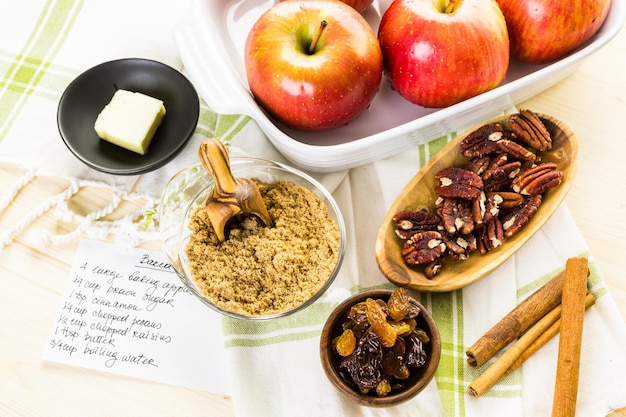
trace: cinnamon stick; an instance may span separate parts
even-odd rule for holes
[[[499,358],[468,386],[469,390],[472,395],[477,397],[482,395],[497,383],[516,369],[527,359],[531,356],[559,332],[561,325],[561,317],[562,308],[560,304],[535,324]],[[587,294],[585,301],[585,308],[587,309],[595,303],[595,299],[592,294]]]
[[[517,338],[539,320],[560,304],[565,270],[550,280],[511,311],[488,331],[466,351],[467,361],[471,366],[476,368],[480,367],[511,342]]]
[[[580,361],[584,314],[584,300],[587,289],[588,263],[587,258],[569,258],[566,264],[566,273],[563,285],[561,330],[558,354],[556,379],[552,413],[552,417],[575,417],[578,388]]]
[[[559,332],[561,327],[561,318],[554,323],[532,343],[508,369],[504,374],[503,378],[507,376],[520,366],[527,359],[535,353]],[[587,293],[585,300],[585,310],[595,304],[595,298],[591,293]]]
[[[468,386],[470,392],[473,396],[478,397],[487,391],[501,379],[507,370],[535,340],[560,318],[561,310],[559,305],[549,312],[543,317],[522,336],[492,364]]]

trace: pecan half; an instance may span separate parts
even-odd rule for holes
[[[541,156],[537,156],[537,157],[534,161],[526,160],[525,161],[521,161],[520,173],[524,172],[538,164],[542,163],[542,161]]]
[[[460,154],[469,158],[480,157],[494,152],[498,150],[497,142],[503,138],[503,126],[497,123],[493,123],[482,126],[464,138],[460,144]]]
[[[541,203],[542,199],[542,194],[536,194],[530,196],[520,205],[507,212],[501,219],[505,237],[511,237],[521,230],[530,220],[537,210]]]
[[[477,248],[476,237],[472,234],[450,233],[444,231],[441,233],[443,242],[445,244],[449,254],[457,260],[466,260]]]
[[[521,168],[521,161],[514,161],[501,165],[492,165],[483,175],[483,189],[488,192],[506,189],[510,187],[515,177],[517,177]]]
[[[487,155],[486,156],[476,157],[469,160],[464,168],[475,173],[480,176],[482,176],[489,166],[491,162],[491,157]]]
[[[533,161],[536,159],[536,154],[531,151],[518,143],[508,139],[503,139],[498,142],[498,144],[501,150],[512,156],[516,159],[522,160]]]
[[[499,191],[491,192],[487,193],[487,197],[498,196],[502,199],[499,203],[499,208],[504,209],[510,209],[518,206],[524,202],[525,198],[520,194],[515,192]]]
[[[505,152],[497,152],[497,153],[493,155],[490,161],[490,163],[485,171],[486,172],[497,167],[502,166],[508,163],[509,161],[510,155]]]
[[[432,279],[441,271],[442,267],[442,262],[441,258],[439,258],[429,263],[424,266],[424,272],[427,277],[427,278]]]
[[[440,196],[454,198],[473,199],[479,195],[483,188],[483,181],[476,173],[460,168],[456,168],[452,167],[443,169],[436,174],[435,178],[440,181],[440,185],[435,187],[435,192]]]
[[[446,249],[446,245],[443,243],[441,233],[434,231],[423,231],[415,234],[408,240],[404,242],[402,253],[406,263],[412,265],[423,265],[434,261],[443,255]]]
[[[437,230],[439,225],[441,224],[441,219],[437,214],[426,211],[417,211],[407,210],[397,213],[392,219],[396,225],[395,233],[400,239],[405,240],[409,239],[414,234],[420,231],[433,230]]]
[[[472,200],[451,198],[445,198],[440,214],[444,228],[449,233],[456,233],[457,231],[463,234],[471,233],[474,229],[474,225],[472,209]]]
[[[503,225],[498,217],[494,217],[481,228],[478,233],[477,244],[479,252],[484,255],[485,253],[498,247],[502,244],[504,237]]]
[[[500,211],[500,206],[504,199],[497,193],[481,193],[480,196],[473,200],[473,218],[476,226],[480,226],[490,221],[494,217],[498,216]]]
[[[513,180],[511,187],[514,191],[524,195],[528,195],[541,194],[550,189],[560,184],[563,179],[563,173],[557,169],[557,165],[551,162],[547,162],[535,166],[524,171]]]
[[[545,151],[551,149],[552,145],[552,140],[550,134],[541,120],[536,114],[529,110],[521,109],[519,113],[510,116],[509,121],[509,126],[518,138],[518,140],[526,145],[539,151]]]

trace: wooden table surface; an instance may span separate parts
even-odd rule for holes
[[[39,249],[33,247],[26,233],[17,235],[14,242],[0,251],[0,326],[2,337],[0,344],[0,416],[84,416],[194,416],[201,415],[234,416],[229,397],[45,362],[41,360],[42,350],[67,279],[77,242]],[[580,144],[579,169],[577,177],[566,201],[619,308],[622,317],[626,319],[626,281],[621,263],[626,253],[626,117],[626,32],[622,31],[609,44],[587,60],[569,78],[518,106],[555,116],[567,123],[576,134]],[[68,186],[63,181],[40,177],[19,194],[17,200],[0,213],[0,229],[8,228],[37,203]],[[90,188],[80,192],[69,204],[78,212],[87,212],[105,201],[105,191]],[[47,213],[35,221],[32,226],[37,228],[44,227],[61,233],[70,227]],[[0,165],[0,191],[9,188],[21,172],[12,165]],[[147,245],[159,249],[159,242]],[[122,207],[122,212],[133,207]],[[119,211],[108,217],[115,218]],[[613,415],[626,415],[623,411]]]

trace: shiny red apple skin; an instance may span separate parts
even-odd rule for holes
[[[247,79],[252,93],[259,104],[272,116],[287,126],[295,129],[317,131],[330,129],[348,124],[368,108],[379,89],[382,77],[382,56],[376,35],[364,18],[352,7],[334,0],[309,0],[305,1],[288,1],[275,4],[256,21],[248,35],[244,52]],[[312,54],[306,54],[304,45],[310,45],[310,39],[317,30],[324,19],[327,23]]]
[[[511,45],[511,54],[518,59],[525,62],[538,64],[550,62],[563,57],[580,46],[598,31],[606,18],[610,7],[610,0],[497,0],[505,17],[508,27]]]
[[[440,108],[449,106],[497,87],[505,78],[509,64],[509,38],[504,18],[495,0],[458,0],[450,13],[442,9],[448,1],[438,3],[432,0],[394,0],[385,12],[380,23],[378,36],[383,54],[385,70],[393,88],[412,103],[429,108]]]
[[[347,4],[355,9],[361,13],[363,13],[373,2],[373,0],[337,0],[343,2]],[[281,2],[284,1],[293,1],[291,0],[280,0]],[[301,0],[295,0],[298,1],[303,1]]]

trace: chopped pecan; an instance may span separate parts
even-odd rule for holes
[[[443,223],[444,229],[449,233],[459,232],[463,234],[471,233],[474,228],[474,224],[472,210],[472,200],[449,198],[445,198],[442,209],[440,213]]]
[[[558,170],[556,164],[551,162],[547,162],[535,166],[519,174],[513,181],[511,187],[516,192],[527,195],[541,194],[550,189],[558,185],[562,182],[563,176],[562,172]]]
[[[460,154],[469,158],[480,157],[494,152],[498,150],[497,142],[503,138],[503,128],[501,124],[495,123],[484,125],[468,135],[467,137],[463,139],[460,145]]]
[[[443,243],[441,233],[434,231],[423,231],[415,234],[410,238],[404,242],[402,253],[406,263],[412,265],[423,265],[432,262],[442,256],[446,249],[446,245]]]
[[[552,139],[550,134],[541,120],[536,114],[529,110],[522,109],[519,113],[510,116],[509,121],[509,126],[518,138],[519,141],[528,146],[539,151],[545,151],[551,149],[552,145]]]
[[[392,219],[396,225],[395,234],[401,239],[406,240],[419,231],[432,230],[437,230],[439,225],[441,224],[441,219],[437,214],[426,211],[417,211],[407,210],[397,213]]]
[[[542,199],[542,194],[536,194],[530,196],[520,205],[508,211],[501,219],[505,237],[511,237],[522,229],[530,220],[537,210],[541,203]]]
[[[435,187],[435,191],[439,196],[455,198],[472,199],[478,196],[482,190],[483,186],[483,181],[476,173],[460,168],[456,168],[452,167],[443,169],[436,174],[435,178],[440,181],[440,185]]]
[[[531,151],[518,143],[508,139],[503,139],[498,142],[500,149],[510,155],[516,159],[522,160],[533,161],[536,159],[536,154]]]
[[[502,244],[504,237],[503,225],[498,217],[494,217],[481,228],[478,233],[477,243],[478,249],[481,254],[484,254],[491,250],[496,248]]]

